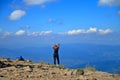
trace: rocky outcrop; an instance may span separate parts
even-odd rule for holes
[[[97,71],[93,69],[89,68],[81,69],[69,69],[62,66],[57,66],[41,62],[39,63],[33,63],[32,61],[28,60],[23,61],[17,60],[8,60],[4,58],[0,58],[0,64],[2,65],[0,69],[0,80],[120,80],[120,75],[118,74],[111,74],[104,72]],[[8,65],[8,64],[12,66],[5,66],[3,65]]]
[[[4,62],[0,61],[0,68],[3,68],[11,66],[10,64],[5,64]]]

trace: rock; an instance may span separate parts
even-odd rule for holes
[[[24,70],[24,71],[28,72],[32,72],[34,70],[29,66],[23,68]]]
[[[46,67],[44,67],[40,69],[44,70],[48,70],[50,68]]]
[[[5,77],[2,75],[0,75],[0,77]]]
[[[78,77],[76,80],[80,80]]]
[[[21,61],[18,57],[16,60],[17,61]]]
[[[22,68],[24,66],[22,64],[18,64],[14,66],[17,68]]]
[[[73,75],[73,71],[72,71],[68,69],[63,70],[65,71],[64,76],[69,76]]]
[[[42,68],[42,65],[34,65],[35,68]]]
[[[0,58],[0,61],[5,62],[11,62],[10,58]]]
[[[67,73],[64,73],[64,76],[67,76]]]
[[[32,61],[30,60],[26,60],[27,63],[32,63]]]
[[[71,75],[76,75],[77,70],[76,72],[76,70],[72,70]]]
[[[32,75],[30,76],[28,77],[30,78],[34,78],[36,77]]]
[[[57,74],[54,72],[50,73],[53,74]]]
[[[88,78],[90,79],[86,79],[89,80],[98,80],[95,78]]]

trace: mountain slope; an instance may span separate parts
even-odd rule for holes
[[[3,65],[8,65],[9,63],[9,66],[4,67],[0,68],[0,80],[120,80],[120,75],[118,74],[110,74],[105,72],[101,72],[97,71],[93,68],[77,69],[69,69],[62,66],[58,66],[47,64],[42,62],[38,63],[34,63],[29,60],[21,61],[19,59],[13,60],[2,58],[0,58],[0,60]]]

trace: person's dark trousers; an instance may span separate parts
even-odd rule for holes
[[[54,54],[54,63],[56,66],[56,58],[58,63],[59,64],[60,64],[59,57],[59,55],[58,54]]]

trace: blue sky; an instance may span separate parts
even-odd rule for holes
[[[46,43],[46,44],[50,43],[52,44],[57,42],[62,43],[80,43],[101,44],[120,44],[120,0],[68,0],[19,0],[1,0],[0,5],[0,43],[2,46],[16,44],[14,45],[23,44],[37,44],[41,44]]]

